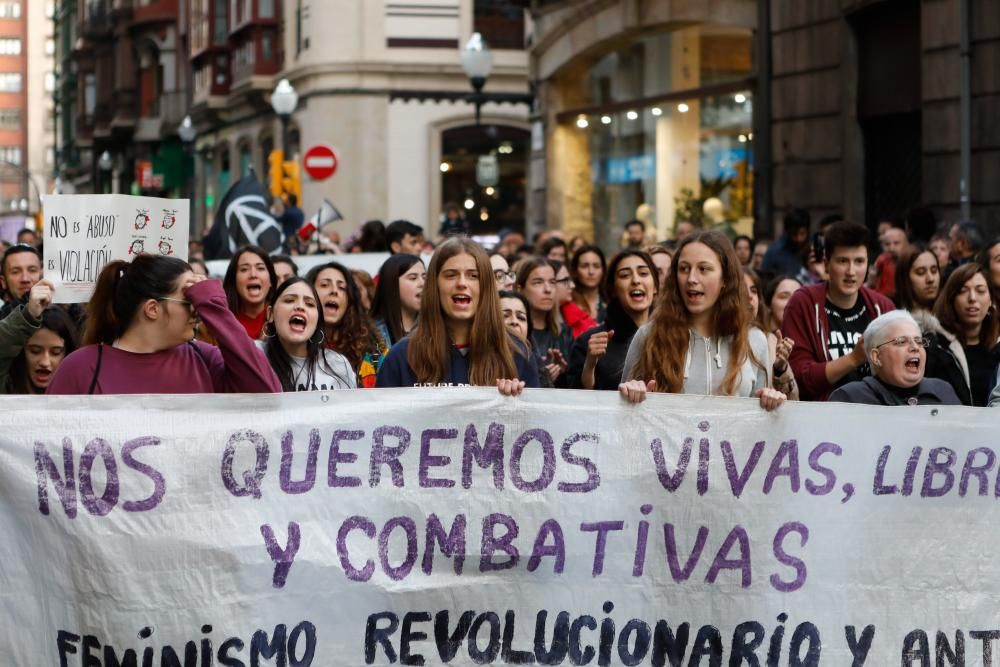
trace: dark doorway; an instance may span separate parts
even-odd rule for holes
[[[858,45],[858,117],[864,141],[865,221],[870,229],[876,229],[879,221],[902,217],[908,208],[922,204],[921,21],[920,0],[884,0],[849,16]]]
[[[524,232],[525,219],[526,175],[530,134],[527,130],[503,125],[469,125],[442,131],[441,180],[442,208],[453,202],[463,210],[471,235],[495,234],[504,228]],[[477,179],[477,166],[480,156],[496,156],[499,177],[496,185],[483,185]]]

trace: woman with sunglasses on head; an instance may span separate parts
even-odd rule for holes
[[[968,366],[972,406],[986,406],[995,382],[997,366],[1000,359],[1000,327],[995,306],[992,302],[987,270],[971,261],[953,270],[935,303],[934,314],[943,328],[955,337],[961,345]]]
[[[945,381],[933,378],[926,378],[924,374],[926,341],[922,336],[917,323],[907,311],[895,310],[880,316],[868,324],[863,335],[866,357],[872,369],[872,375],[842,386],[833,391],[828,400],[832,402],[842,402],[875,405],[897,406],[906,405],[961,405],[952,387]]]
[[[556,301],[559,307],[560,318],[569,328],[574,339],[586,331],[597,326],[598,322],[593,319],[584,308],[580,307],[573,299],[573,293],[575,286],[568,267],[564,263],[557,260],[548,260],[555,271],[556,295]]]
[[[231,259],[222,283],[229,307],[252,340],[261,339],[266,315],[266,307],[278,283],[277,276],[272,260],[265,250],[256,246],[243,246]]]
[[[895,274],[896,302],[900,308],[910,312],[927,344],[924,377],[941,379],[949,383],[963,405],[972,405],[972,400],[968,365],[962,345],[956,336],[943,327],[933,312],[935,302],[941,290],[941,275],[937,259],[933,252],[918,242],[902,254],[896,264]]]
[[[479,245],[465,237],[451,237],[436,250],[431,260],[423,295],[420,322],[415,331],[392,348],[378,375],[377,387],[442,386],[495,386],[503,395],[518,395],[526,387],[538,387],[538,378],[527,351],[507,330],[501,318],[501,310],[490,261]]]
[[[52,284],[44,279],[39,281],[29,290],[27,302],[16,307],[9,316],[0,321],[0,394],[44,394],[53,375],[64,358],[76,349],[78,342],[77,329],[69,315],[60,307],[51,305],[53,290]]]
[[[258,393],[281,392],[281,386],[263,353],[256,347],[229,308],[220,283],[194,274],[187,263],[171,257],[140,254],[131,263],[120,260],[109,262],[102,270],[87,308],[88,314],[83,347],[65,357],[47,388],[47,394],[224,393]],[[195,326],[200,321],[218,341],[217,347],[193,339]]]
[[[638,330],[631,343],[626,360],[620,392],[630,402],[641,402],[648,391],[708,395],[757,397],[765,410],[774,410],[785,401],[786,395],[771,388],[768,370],[771,365],[764,333],[752,325],[749,301],[739,261],[729,240],[717,230],[691,233],[678,246],[674,270],[669,274],[650,321]]]
[[[343,355],[324,346],[324,327],[323,314],[315,288],[304,277],[292,276],[280,284],[268,305],[264,333],[265,340],[256,343],[264,351],[285,392],[349,389],[356,388],[356,379],[350,364]]]
[[[416,326],[420,310],[422,293],[426,279],[426,270],[421,259],[415,255],[405,254],[394,254],[387,258],[380,268],[378,275],[378,282],[372,307],[372,313],[382,337],[390,347],[403,338]]]
[[[569,273],[573,283],[572,296],[572,301],[579,307],[597,324],[603,323],[606,315],[606,302],[602,289],[607,269],[607,263],[603,252],[597,245],[582,245],[572,256],[569,266]]]
[[[350,270],[335,261],[312,268],[306,276],[307,281],[315,287],[323,313],[325,326],[324,331],[326,347],[339,352],[346,357],[355,373],[359,389],[375,387],[376,375],[388,351],[388,347],[378,332],[377,326],[361,303],[360,293]]]
[[[574,343],[570,356],[568,373],[571,387],[602,390],[616,390],[620,384],[628,348],[637,330],[647,322],[658,291],[659,283],[658,273],[652,258],[645,252],[633,248],[620,252],[612,258],[605,277],[604,291],[608,296],[606,321],[581,335]]]
[[[529,306],[530,335],[535,363],[543,387],[568,387],[568,381],[565,375],[569,353],[572,346],[573,336],[569,327],[563,322],[558,309],[557,293],[559,286],[553,264],[543,257],[534,256],[523,259],[518,265],[516,283],[517,290],[526,296]]]

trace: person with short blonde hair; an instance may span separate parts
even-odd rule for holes
[[[897,310],[882,315],[870,322],[863,333],[863,343],[866,357],[872,369],[872,375],[838,388],[829,397],[830,402],[841,402],[891,406],[908,405],[961,405],[960,401],[951,385],[942,380],[924,377],[925,370],[927,341],[923,336],[915,319],[906,311]]]

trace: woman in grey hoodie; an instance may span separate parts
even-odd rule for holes
[[[625,363],[620,391],[627,400],[637,402],[644,400],[647,391],[709,395],[757,397],[764,409],[773,410],[785,401],[786,396],[770,387],[770,362],[766,335],[759,329],[752,326],[747,289],[743,280],[740,263],[729,240],[717,230],[688,235],[681,243],[675,255],[675,270],[669,274],[651,321],[638,330],[630,345]]]

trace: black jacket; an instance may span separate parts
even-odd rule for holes
[[[917,322],[923,336],[929,344],[926,350],[926,361],[924,377],[941,379],[949,383],[963,405],[972,406],[972,400],[968,366],[962,346],[953,335],[945,330],[937,319],[929,311],[921,309],[912,309],[911,314]]]
[[[575,341],[570,354],[567,373],[570,388],[582,388],[581,378],[587,355],[589,340],[595,334],[614,330],[614,336],[608,345],[606,353],[597,363],[595,369],[595,390],[616,390],[621,382],[624,365],[629,346],[637,330],[635,323],[625,312],[617,301],[612,301],[607,307],[606,319],[604,323],[581,334]]]
[[[874,405],[894,406],[915,404],[920,405],[961,405],[960,401],[951,386],[945,381],[926,377],[920,382],[918,392],[915,397],[915,403],[910,403],[893,393],[888,387],[875,377],[867,377],[862,380],[849,383],[835,390],[829,397],[829,402],[839,402]]]

